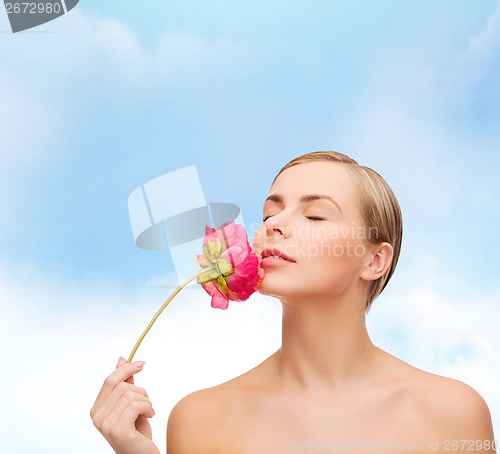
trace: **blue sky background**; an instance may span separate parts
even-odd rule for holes
[[[327,149],[339,150],[381,173],[396,192],[403,210],[405,225],[403,250],[395,277],[368,316],[373,338],[384,348],[421,368],[467,381],[485,396],[499,428],[500,398],[494,380],[500,370],[498,324],[500,319],[498,271],[500,104],[500,5],[498,1],[297,1],[152,1],[121,3],[83,0],[73,11],[53,22],[24,33],[10,34],[7,15],[0,11],[0,307],[1,345],[14,366],[3,377],[16,391],[8,395],[19,415],[4,422],[0,446],[11,452],[66,452],[69,441],[83,435],[82,452],[110,452],[92,428],[88,412],[100,384],[119,354],[123,356],[166,295],[150,286],[172,278],[173,266],[166,253],[141,250],[134,245],[128,217],[127,198],[134,189],[152,178],[188,165],[196,165],[208,202],[233,202],[241,207],[247,227],[261,219],[261,206],[274,175],[290,159],[305,152]],[[225,380],[251,367],[279,347],[279,305],[256,295],[254,306],[215,315],[196,305],[173,304],[167,319],[144,351],[151,366],[167,359],[178,372],[158,370],[141,384],[158,392],[156,440],[164,451],[163,432],[171,406],[189,391]],[[64,402],[73,402],[65,417],[67,438],[52,438],[50,426],[39,432],[37,444],[15,438],[17,424],[27,415],[46,415],[48,404],[24,391],[35,388],[30,367],[40,370],[48,353],[53,367],[37,380]],[[231,336],[235,344],[227,350],[208,353],[199,346],[209,338],[217,346],[218,336]],[[183,326],[191,326],[195,318],[201,327],[183,342]],[[186,382],[186,358],[201,368]],[[72,387],[62,387],[59,377],[71,377]],[[167,339],[179,348],[165,353]],[[189,290],[199,300],[206,302],[204,294]],[[260,328],[249,328],[249,316]],[[202,368],[207,354],[213,363]]]

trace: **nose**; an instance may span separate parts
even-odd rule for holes
[[[265,222],[266,235],[268,238],[275,237],[284,237],[288,234],[286,228],[283,224],[283,222],[280,222],[277,215],[268,218]]]

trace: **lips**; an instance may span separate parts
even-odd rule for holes
[[[265,248],[261,253],[261,255],[263,259],[268,258],[272,258],[277,260],[281,260],[294,263],[296,261],[290,257],[282,252],[281,250],[274,248]]]

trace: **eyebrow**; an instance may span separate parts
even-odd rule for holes
[[[304,195],[300,198],[300,203],[309,203],[318,200],[328,200],[337,206],[341,213],[343,213],[340,206],[334,199],[327,195],[317,194],[310,194]],[[267,197],[266,201],[272,201],[278,203],[283,203],[283,197],[278,194],[272,194]]]

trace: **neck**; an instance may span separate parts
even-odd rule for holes
[[[370,340],[366,327],[364,303],[344,295],[342,299],[332,300],[308,299],[289,301],[283,301],[282,332],[282,347],[277,353],[281,382],[285,389],[310,392],[333,391],[341,387],[363,382],[374,365],[377,349]]]

